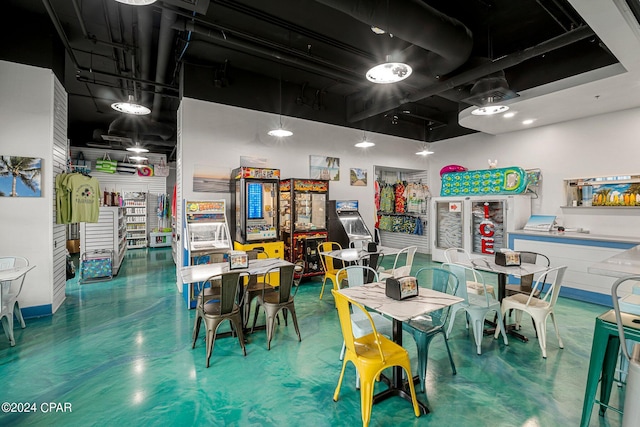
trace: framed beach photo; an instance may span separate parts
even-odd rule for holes
[[[41,197],[41,175],[42,159],[40,158],[13,156],[0,156],[0,197]]]
[[[309,164],[310,168],[309,177],[311,179],[321,179],[335,181],[340,181],[340,159],[336,157],[319,156],[315,155],[309,155]]]
[[[367,186],[367,169],[355,168],[350,168],[350,186]]]

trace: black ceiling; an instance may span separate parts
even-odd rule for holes
[[[155,151],[171,154],[175,144],[176,113],[179,95],[420,140],[437,141],[473,132],[458,125],[457,112],[489,96],[516,96],[518,92],[617,62],[565,0],[242,0],[166,0],[138,8],[111,0],[5,0],[0,58],[54,68],[69,93],[69,136],[73,145],[110,146],[118,149],[130,143],[101,135],[127,137],[147,145]],[[391,85],[376,85],[365,80],[365,71],[391,54],[402,58],[414,67],[414,74],[405,81]],[[110,108],[111,103],[134,94],[154,111],[147,117],[124,117]],[[389,31],[384,36],[372,33],[371,24]]]

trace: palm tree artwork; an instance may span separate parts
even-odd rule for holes
[[[17,197],[40,197],[41,193],[41,165],[42,159],[30,157],[10,156],[0,156],[0,196]]]

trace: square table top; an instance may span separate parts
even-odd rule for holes
[[[374,282],[355,287],[341,289],[339,292],[361,304],[400,321],[407,321],[422,314],[441,309],[463,301],[463,299],[455,296],[425,288],[419,288],[419,295],[400,301],[387,297],[385,293],[385,284],[381,282]]]
[[[328,256],[337,259],[349,262],[354,262],[367,257],[373,254],[383,254],[385,257],[399,253],[401,249],[394,248],[381,246],[378,246],[377,252],[369,252],[364,249],[348,248],[336,250],[325,252],[320,252],[320,254]]]
[[[13,267],[6,269],[0,270],[0,282],[6,281],[10,281],[18,279],[24,275],[29,271],[35,267],[35,265],[28,265],[30,266]]]
[[[471,264],[465,263],[458,263],[458,264],[484,271],[494,272],[494,273],[511,275],[515,277],[520,277],[549,271],[550,267],[535,264],[523,263],[518,266],[503,266],[499,265],[494,262],[494,257],[479,257],[471,260]]]
[[[228,262],[203,264],[184,267],[180,268],[179,272],[184,284],[200,282],[206,280],[210,277],[231,271]],[[286,260],[275,258],[269,258],[267,259],[253,259],[249,260],[249,265],[247,269],[236,269],[232,270],[242,273],[250,275],[257,275],[264,274],[272,268],[280,267],[294,264]]]

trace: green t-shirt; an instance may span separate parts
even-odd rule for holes
[[[94,223],[98,222],[99,214],[100,189],[98,180],[94,177],[90,177],[77,173],[72,173],[67,177],[65,185],[69,192],[69,201],[71,213],[69,223],[85,222]]]

